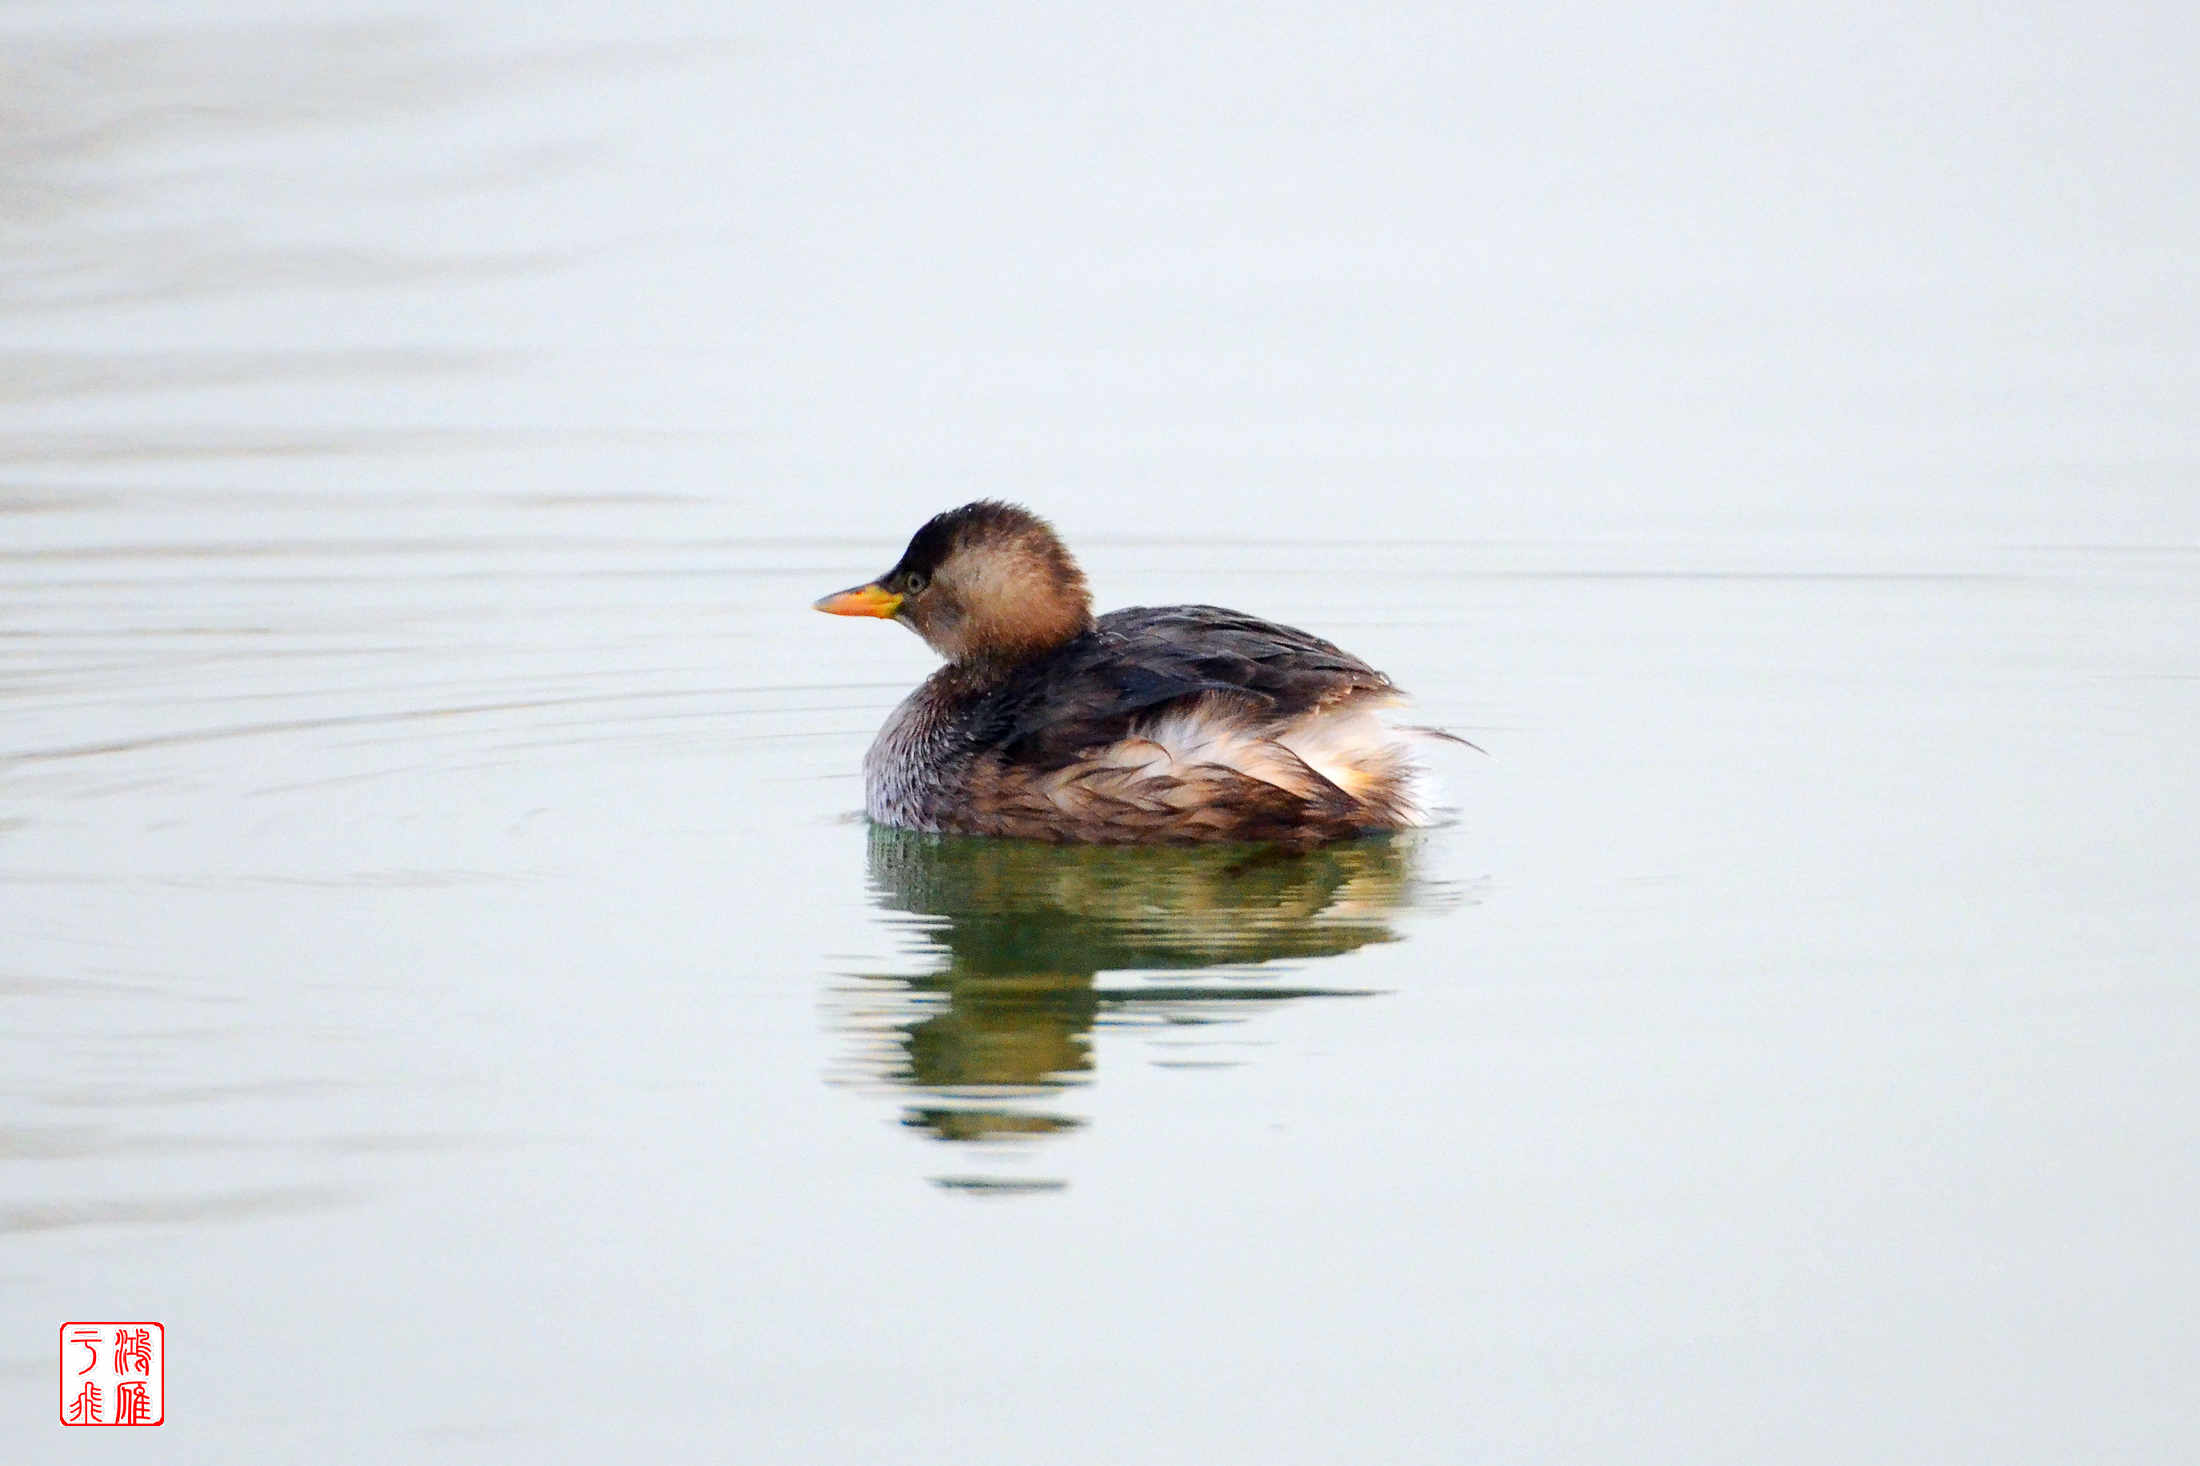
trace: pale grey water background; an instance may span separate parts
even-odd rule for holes
[[[2200,1455],[2193,1156],[2199,1129],[2200,289],[2194,282],[2194,24],[2183,8],[1545,11],[861,9],[338,8],[18,5],[0,53],[0,1033],[0,1455],[9,1461],[1461,1461],[2170,1461]],[[881,842],[850,816],[868,733],[927,662],[913,637],[812,615],[809,598],[882,566],[924,513],[983,492],[1026,498],[1064,525],[1107,603],[1214,598],[1336,635],[1492,751],[1447,768],[1457,820],[1418,839],[1281,866],[1086,859]],[[165,1321],[169,1423],[154,1432],[66,1432],[53,1422],[53,1329],[83,1316]]]

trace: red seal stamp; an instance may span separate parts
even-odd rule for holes
[[[59,1419],[66,1426],[159,1426],[164,1418],[164,1328],[159,1322],[69,1322],[59,1330]]]

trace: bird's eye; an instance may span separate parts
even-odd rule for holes
[[[929,576],[922,572],[912,572],[904,577],[904,595],[914,595],[920,593],[926,588],[929,582]]]

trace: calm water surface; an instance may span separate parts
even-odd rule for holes
[[[1558,275],[1513,269],[1535,241],[1408,209],[1357,233],[1321,232],[1373,187],[1314,119],[1233,125],[1234,32],[1179,40],[1118,115],[1106,34],[837,13],[827,22],[568,16],[474,32],[369,5],[323,29],[237,7],[202,34],[155,7],[47,8],[10,45],[0,409],[0,1439],[7,1461],[1415,1461],[2164,1461],[2199,1451],[2195,1151],[2200,1149],[2200,542],[2193,504],[2194,300],[2135,243],[2079,304],[2026,292],[2071,244],[2042,225],[1988,260],[1854,270],[1912,292],[1875,338],[1806,280],[1721,274],[1765,319],[1693,313],[1689,250],[1627,258],[1635,315],[1565,273],[1588,221],[1545,219]],[[1439,828],[1316,852],[1059,850],[872,830],[858,816],[861,751],[928,659],[912,636],[811,614],[811,597],[884,567],[923,514],[979,492],[1020,495],[1062,520],[1106,604],[1213,599],[1323,631],[1386,669],[1489,755],[1448,757]],[[1255,76],[1317,76],[1411,181],[1482,155],[1423,34],[1336,16],[1264,30]],[[53,1424],[52,1331],[82,1317],[164,1321],[169,1421],[150,1440]],[[1931,211],[1920,182],[1866,149],[1862,188]],[[1692,186],[1729,200],[1731,156]],[[1366,118],[1362,92],[1419,102]]]

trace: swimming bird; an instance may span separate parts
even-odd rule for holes
[[[1425,823],[1414,740],[1448,733],[1391,726],[1376,713],[1403,700],[1389,677],[1327,641],[1288,626],[1211,605],[1135,607],[1094,617],[1086,577],[1047,521],[1021,506],[988,499],[941,513],[920,527],[893,568],[877,579],[819,599],[815,609],[838,615],[888,618],[910,627],[947,661],[891,714],[864,760],[867,815],[877,823],[926,831],[1097,843],[1277,842],[1301,846]]]

